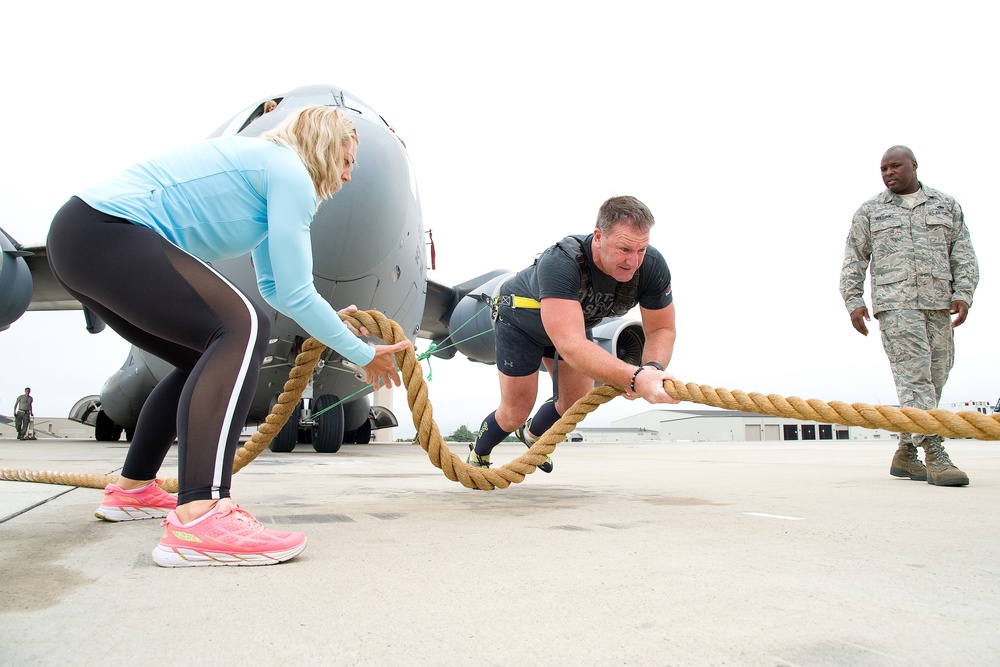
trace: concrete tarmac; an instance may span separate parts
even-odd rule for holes
[[[1000,660],[1000,442],[948,441],[951,457],[972,479],[968,488],[940,488],[887,475],[894,442],[560,444],[554,455],[555,472],[531,474],[523,483],[490,492],[469,490],[443,476],[418,446],[402,444],[345,445],[337,455],[317,454],[304,444],[289,454],[264,453],[234,477],[233,498],[270,526],[306,531],[310,542],[301,556],[283,564],[260,567],[159,568],[150,556],[162,530],[156,520],[114,524],[93,518],[101,496],[97,489],[0,481],[0,665],[650,665],[994,665]],[[109,474],[122,464],[127,443],[55,440],[0,440],[0,467]],[[520,446],[503,445],[493,455],[501,463],[521,453]],[[175,450],[160,475],[176,477]]]

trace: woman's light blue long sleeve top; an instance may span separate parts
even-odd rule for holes
[[[78,196],[97,210],[151,228],[179,248],[204,261],[237,257],[251,252],[260,293],[269,305],[298,323],[308,333],[355,364],[366,365],[374,358],[374,350],[350,332],[333,307],[318,294],[313,282],[310,228],[319,199],[308,171],[293,149],[257,138],[227,137],[209,140],[136,164],[109,181],[82,190]]]

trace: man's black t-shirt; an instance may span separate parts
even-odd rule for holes
[[[498,294],[528,297],[540,301],[545,298],[567,299],[580,301],[584,316],[585,325],[588,329],[612,314],[616,291],[623,284],[599,270],[594,262],[592,246],[593,234],[568,237],[580,241],[590,272],[589,289],[581,298],[581,268],[576,256],[566,251],[577,243],[557,244],[545,250],[532,266],[522,270],[506,281]],[[656,310],[669,306],[672,300],[670,271],[663,256],[652,246],[647,246],[645,256],[638,272],[638,285],[635,302],[644,308]],[[500,318],[522,330],[540,345],[547,346],[553,345],[542,325],[539,309],[517,308],[501,304],[498,309]]]

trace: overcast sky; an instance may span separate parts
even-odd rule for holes
[[[0,176],[0,225],[23,244],[41,243],[54,213],[77,189],[148,157],[204,138],[232,115],[263,97],[308,84],[338,84],[374,107],[405,139],[418,176],[425,228],[434,230],[438,267],[430,277],[452,285],[496,268],[521,269],[543,248],[567,234],[589,232],[601,201],[615,194],[635,194],[651,208],[657,220],[651,239],[672,268],[678,335],[671,372],[685,382],[789,396],[881,404],[897,403],[891,375],[875,325],[866,339],[852,329],[837,286],[851,216],[861,203],[883,189],[878,165],[885,148],[902,142],[915,150],[920,180],[959,199],[979,257],[982,277],[968,321],[956,331],[957,359],[943,401],[989,400],[1000,397],[1000,303],[995,256],[1000,233],[989,207],[997,175],[997,9],[989,3],[771,2],[501,2],[262,3],[258,2],[69,3],[40,1],[9,8],[0,47],[8,96],[0,112],[5,134]],[[111,332],[88,336],[80,313],[28,313],[1,335],[0,412],[8,415],[24,385],[33,387],[37,416],[64,416],[78,398],[95,392],[122,363],[129,347]],[[494,369],[460,359],[434,361],[430,395],[442,433],[477,424],[498,402]],[[649,407],[619,399],[590,415],[583,426],[601,426]],[[394,405],[405,436],[413,432],[401,391]]]

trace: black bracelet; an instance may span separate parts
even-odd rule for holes
[[[636,379],[638,375],[641,371],[645,369],[645,366],[638,366],[634,372],[631,379],[630,392],[633,393],[635,392],[635,385]]]
[[[649,366],[654,368],[661,372],[665,370],[662,365],[655,361],[648,361],[643,364],[643,366]]]

